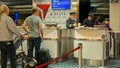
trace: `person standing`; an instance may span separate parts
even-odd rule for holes
[[[8,57],[10,60],[10,64],[11,68],[16,68],[16,52],[15,47],[13,41],[13,34],[15,34],[20,37],[24,37],[22,38],[27,39],[27,36],[20,34],[17,29],[12,18],[8,16],[9,14],[9,8],[5,5],[1,5],[0,8],[0,43],[1,57],[1,68],[7,68],[7,61]]]
[[[93,27],[94,26],[94,22],[92,21],[93,17],[93,15],[89,14],[87,18],[83,20],[83,26],[88,27]]]
[[[32,15],[28,16],[25,20],[22,26],[24,30],[28,32],[28,38],[29,36],[28,43],[28,57],[33,57],[33,49],[35,46],[35,59],[37,60],[38,64],[40,63],[39,60],[39,52],[41,43],[43,40],[43,35],[42,22],[40,18],[39,17],[39,10],[36,6],[36,8],[33,8],[32,11]]]
[[[77,26],[77,25],[76,13],[75,12],[71,12],[69,18],[70,19],[67,19],[66,23],[66,27],[69,28],[73,28]]]
[[[105,18],[104,23],[105,26],[109,31],[113,31],[112,30],[110,26],[109,18]]]

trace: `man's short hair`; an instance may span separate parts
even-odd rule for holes
[[[70,15],[77,14],[74,12],[70,12]]]
[[[109,21],[109,18],[105,18],[105,21]]]
[[[32,9],[32,14],[38,11],[38,8],[36,7]]]
[[[87,14],[89,15],[87,16],[94,17],[94,15],[92,14]]]

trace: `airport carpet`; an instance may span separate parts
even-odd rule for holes
[[[73,62],[75,61],[65,61],[67,62],[59,63],[54,63],[49,65],[48,68],[78,68],[78,64],[76,63]],[[106,63],[105,68],[119,68],[120,66],[120,60],[109,60],[107,64]],[[83,64],[82,68],[102,68],[100,67],[90,66],[84,65]]]
[[[69,61],[68,61],[60,63],[55,63],[48,65],[48,68],[78,68],[78,64],[71,60]],[[109,60],[107,64],[106,64],[104,68],[119,68],[120,66],[120,60]],[[90,66],[84,65],[83,64],[82,68],[102,68],[100,67]],[[17,67],[18,68],[22,68],[21,65],[21,63],[19,63]],[[8,61],[8,68],[10,68],[9,64],[10,64]],[[0,67],[1,68],[1,65]]]

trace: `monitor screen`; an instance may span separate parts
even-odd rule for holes
[[[62,9],[60,10],[64,9],[65,10],[70,9],[70,0],[52,0],[52,3],[51,8],[54,10],[59,10]]]
[[[19,13],[18,12],[14,12],[14,21],[16,24],[17,19],[18,21]]]

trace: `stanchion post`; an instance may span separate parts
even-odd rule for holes
[[[102,64],[102,68],[104,68],[104,63],[105,65],[104,58],[104,46],[106,46],[105,37],[105,35],[102,36],[103,42],[103,53]]]
[[[82,68],[82,43],[80,43],[77,45],[81,48],[78,50],[78,61],[79,59],[78,64],[78,68]]]

